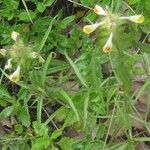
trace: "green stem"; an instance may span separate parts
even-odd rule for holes
[[[2,73],[1,75],[0,82],[1,85],[3,79],[4,73],[3,72],[5,72],[5,66]]]
[[[42,118],[41,120],[42,117],[42,113],[43,101],[44,96],[42,94],[37,101],[37,120],[40,124],[42,122]]]

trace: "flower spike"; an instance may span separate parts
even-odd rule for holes
[[[97,23],[90,25],[88,25],[84,26],[83,31],[84,33],[89,34],[96,30],[97,28],[103,24],[105,23],[103,22],[99,22],[101,23]]]
[[[135,16],[122,17],[119,18],[122,20],[127,20],[137,23],[143,23],[144,21],[144,16],[142,15],[133,15]]]
[[[11,63],[12,59],[8,59],[7,64],[6,66],[5,64],[5,69],[11,69],[12,68],[12,64]]]
[[[107,15],[106,11],[101,7],[102,6],[96,5],[94,9],[94,12],[99,15],[106,16],[107,16]]]
[[[113,33],[111,33],[106,43],[103,48],[103,52],[108,53],[112,51],[112,43]]]
[[[16,70],[9,76],[9,79],[13,82],[18,82],[20,77],[20,66],[18,66]]]

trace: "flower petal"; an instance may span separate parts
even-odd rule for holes
[[[94,9],[94,12],[99,15],[107,16],[107,15],[106,11],[101,7],[102,6],[96,5]]]
[[[137,23],[143,23],[144,21],[144,16],[142,15],[133,15],[135,16],[122,17],[119,18],[123,20],[127,20]]]
[[[18,82],[20,77],[20,66],[18,66],[16,70],[9,76],[9,79],[13,82]]]
[[[103,48],[103,52],[108,53],[112,51],[112,43],[113,33],[111,33],[106,43]]]
[[[88,25],[84,26],[83,31],[84,33],[89,34],[96,30],[99,26],[99,24],[91,24],[93,25]]]
[[[7,64],[6,66],[5,64],[5,69],[11,69],[12,68],[12,64],[11,63],[12,59],[8,59]]]
[[[19,35],[19,33],[14,31],[13,31],[11,35],[11,38],[15,41],[16,41]]]

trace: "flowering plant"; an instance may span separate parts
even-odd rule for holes
[[[91,25],[88,25],[84,26],[83,31],[84,32],[87,34],[89,34],[93,32],[98,28],[102,26],[108,29],[109,35],[109,36],[105,44],[102,49],[104,51],[102,52],[108,53],[112,51],[113,44],[112,40],[113,42],[113,34],[117,28],[121,21],[127,20],[131,21],[135,23],[142,23],[144,20],[144,16],[142,15],[126,16],[121,16],[121,17],[118,15],[112,14],[108,8],[107,6],[107,9],[104,9],[100,6],[98,5],[97,4],[93,10],[95,13],[101,16],[102,16],[102,17],[101,21],[97,21],[97,22]]]

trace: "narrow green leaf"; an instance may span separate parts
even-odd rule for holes
[[[66,101],[67,99],[67,101],[74,112],[76,116],[78,121],[80,120],[79,117],[78,111],[77,110],[75,106],[72,101],[72,100],[67,93],[63,90],[61,90],[60,93],[65,99]]]
[[[41,84],[43,88],[46,80],[46,77],[48,69],[48,67],[52,58],[52,53],[50,53],[47,59],[45,64],[44,65],[44,66],[41,77]]]
[[[42,95],[38,98],[37,99],[37,120],[40,124],[41,123],[42,117],[42,112],[43,104],[43,100],[44,96]]]
[[[123,84],[124,89],[126,93],[129,93],[131,88],[131,81],[128,71],[127,66],[121,61],[123,60],[118,60],[118,64],[116,68],[116,72],[119,78]]]
[[[49,26],[47,30],[46,29],[45,34],[40,44],[39,53],[43,48],[45,43],[48,37],[52,27],[52,25],[54,21],[58,16],[60,14],[57,14],[51,21]]]
[[[62,116],[61,115],[64,111],[65,108],[63,107],[61,107],[50,116],[49,117],[46,121],[45,123],[46,125],[56,117],[58,116]]]
[[[116,76],[116,77],[118,80],[123,86],[124,90],[126,94],[129,94],[131,90],[131,81],[128,67],[126,63],[123,58],[124,58],[122,51],[118,50],[118,52],[116,53],[112,53],[110,56],[111,61],[112,65],[112,67]]]
[[[76,65],[75,64],[67,54],[66,52],[65,55],[66,59],[67,59],[74,70],[77,76],[81,82],[85,87],[88,87],[85,80],[79,71]]]
[[[74,21],[75,17],[76,16],[69,16],[65,18],[64,17],[63,22],[66,26],[67,25],[73,21]]]
[[[83,128],[87,127],[86,126],[88,116],[88,112],[89,98],[89,90],[88,92],[84,102],[84,123]]]

